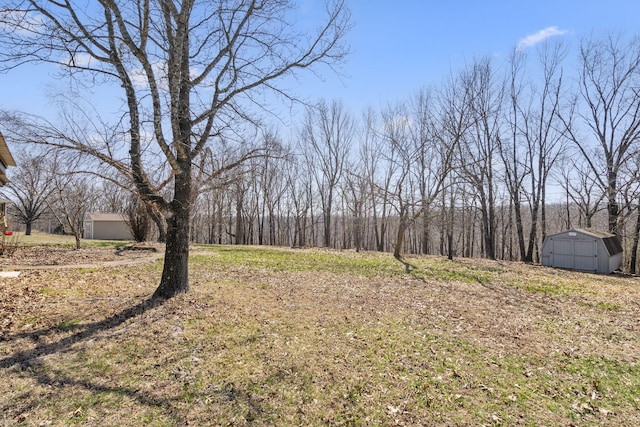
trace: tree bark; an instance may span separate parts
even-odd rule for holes
[[[394,247],[394,251],[393,255],[396,259],[401,260],[402,258],[402,250],[404,243],[405,231],[407,226],[406,223],[406,218],[401,214],[399,219],[399,223],[396,236],[396,241]]]
[[[190,166],[184,166],[189,172],[175,176],[175,198],[171,204],[173,208],[172,212],[167,215],[167,235],[164,265],[160,283],[153,296],[155,298],[168,299],[178,294],[189,291],[188,267],[189,245],[189,226],[191,205],[190,200],[191,187]]]
[[[167,239],[167,229],[166,222],[160,212],[159,212],[149,204],[146,204],[147,211],[152,220],[156,225],[158,233],[157,243],[165,243]]]
[[[188,210],[183,210],[167,220],[167,237],[164,266],[160,283],[153,296],[155,298],[167,299],[189,290],[188,269],[189,242],[188,223]]]

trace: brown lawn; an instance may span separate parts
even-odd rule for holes
[[[148,301],[159,279],[161,264],[149,253],[116,254],[113,247],[75,251],[61,247],[19,248],[14,257],[0,259],[3,268],[22,269],[19,278],[0,278],[0,425],[160,425],[410,425],[640,425],[640,317],[639,278],[595,275],[514,263],[417,257],[409,259],[410,271],[387,254],[264,248],[198,246],[194,249],[191,264],[191,292],[159,305]]]

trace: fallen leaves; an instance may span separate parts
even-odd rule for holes
[[[5,371],[6,384],[0,384],[0,406],[10,419],[37,426],[38,420],[56,420],[81,423],[83,419],[135,425],[148,423],[214,425],[236,420],[237,424],[329,425],[472,425],[513,424],[568,425],[579,419],[613,425],[620,421],[640,421],[634,407],[612,384],[638,385],[634,368],[640,350],[638,336],[638,309],[636,288],[623,282],[563,272],[553,276],[556,280],[583,280],[584,294],[562,293],[551,295],[514,285],[525,276],[548,282],[546,270],[515,263],[512,270],[503,265],[488,283],[456,282],[389,274],[389,268],[379,274],[362,275],[342,264],[343,271],[297,270],[238,262],[221,263],[214,247],[210,256],[202,249],[191,271],[192,292],[119,320],[93,334],[82,332],[132,308],[156,287],[159,269],[145,267],[33,268],[11,281],[0,281],[2,340],[0,344],[5,359],[33,348],[50,348],[56,357],[34,355],[21,371]],[[85,255],[52,251],[50,266],[78,265]],[[465,260],[464,266],[470,277],[480,267],[487,278],[497,264]],[[92,250],[101,262],[112,262],[116,256],[112,250]],[[430,260],[418,258],[411,262],[424,269]],[[283,249],[269,249],[282,252],[283,259],[291,253]],[[349,254],[349,258],[370,256]]]

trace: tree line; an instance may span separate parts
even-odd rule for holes
[[[207,152],[193,169],[195,191],[191,201],[190,242],[295,246],[319,246],[344,249],[390,251],[398,258],[407,253],[438,254],[443,256],[538,261],[542,242],[547,234],[574,227],[599,227],[618,235],[627,247],[626,268],[635,272],[640,226],[638,163],[638,137],[640,130],[640,46],[638,39],[609,34],[582,40],[577,50],[578,61],[570,61],[577,54],[564,44],[547,42],[535,50],[514,50],[502,64],[487,57],[476,59],[443,80],[439,85],[419,89],[409,98],[358,114],[348,110],[341,100],[320,100],[308,106],[292,128],[258,127]],[[78,196],[59,198],[57,210],[61,211],[61,200],[87,200],[86,210],[100,209],[138,214],[130,218],[154,218],[154,210],[107,180],[93,183],[95,197]],[[20,174],[39,170],[33,163],[47,164],[41,157],[22,160],[8,191],[17,202],[20,220],[29,227],[29,208],[18,196],[28,186]],[[54,185],[60,170],[58,165],[51,177],[34,186],[32,205],[44,206],[38,198],[61,193]],[[164,239],[162,221],[147,221],[142,224],[156,224],[157,234]]]
[[[57,96],[59,118],[54,120],[16,112],[3,112],[0,121],[8,141],[28,146],[6,189],[27,229],[42,209],[53,214],[58,222],[72,228],[88,210],[130,210],[141,239],[151,230],[166,241],[165,265],[155,297],[166,298],[188,290],[188,242],[314,246],[390,251],[400,260],[406,252],[537,261],[540,244],[548,233],[571,227],[600,227],[619,235],[628,250],[627,269],[635,271],[640,225],[638,162],[640,47],[638,38],[615,33],[586,37],[573,49],[560,43],[545,42],[534,49],[514,50],[504,62],[483,56],[450,73],[438,84],[416,89],[415,94],[363,112],[349,111],[341,100],[308,101],[303,115],[292,118],[290,127],[269,123],[264,95],[269,93],[286,103],[300,99],[280,86],[282,78],[340,63],[349,53],[344,38],[351,25],[349,9],[342,0],[328,0],[312,31],[295,26],[297,12],[287,0],[148,2],[101,1],[88,8],[82,3],[12,0],[0,12],[0,70],[7,71],[27,63],[52,63],[72,84],[67,94]],[[109,84],[121,105],[111,114],[100,109],[101,99],[91,99],[92,88]]]

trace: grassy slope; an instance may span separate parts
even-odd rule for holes
[[[192,292],[152,308],[141,303],[154,291],[162,263],[120,269],[25,272],[19,279],[0,279],[0,308],[5,315],[0,343],[0,425],[364,425],[640,425],[640,355],[638,279],[598,276],[511,263],[413,258],[408,269],[386,254],[259,248],[198,246],[191,257]]]
[[[51,234],[38,231],[34,231],[31,235],[24,235],[24,233],[17,233],[11,237],[21,246],[43,246],[48,245],[63,246],[67,246],[71,247],[75,246],[75,238],[71,235],[67,235]],[[82,247],[112,247],[129,243],[125,241],[82,239],[81,244]],[[8,244],[11,238],[7,238],[7,242]]]

